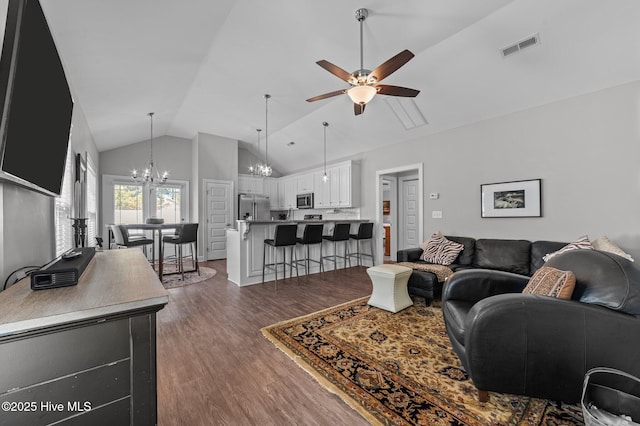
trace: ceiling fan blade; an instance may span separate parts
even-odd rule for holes
[[[354,103],[354,112],[356,116],[361,114],[364,113],[365,107],[367,105],[363,104]]]
[[[337,66],[325,60],[322,60],[315,62],[320,66],[329,72],[333,74],[347,83],[352,78],[352,74]]]
[[[408,97],[415,97],[421,92],[418,90],[398,86],[386,85],[375,85],[376,89],[378,90],[378,94],[393,96]]]
[[[310,98],[305,101],[309,102],[312,102],[332,97],[342,94],[346,92],[346,89],[341,89],[343,90],[339,90],[327,93]]]
[[[404,50],[398,54],[388,60],[379,66],[370,73],[371,76],[375,76],[378,82],[379,82],[397,70],[415,56],[412,52],[408,50]]]

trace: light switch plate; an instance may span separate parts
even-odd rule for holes
[[[443,215],[442,211],[432,211],[432,218],[435,219],[440,219],[444,216]]]

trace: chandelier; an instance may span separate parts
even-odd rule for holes
[[[153,158],[153,117],[154,113],[152,112],[147,114],[150,118],[150,158],[143,171],[142,176],[139,176],[136,169],[133,170],[131,176],[134,181],[142,183],[143,185],[147,185],[151,188],[154,188],[163,184],[167,181],[169,174],[166,170],[164,172],[160,173],[159,169],[155,166]]]
[[[257,143],[258,161],[254,164],[250,164],[248,168],[248,171],[250,175],[255,176],[262,176],[262,171],[266,165],[261,162],[259,158],[261,154],[260,143],[260,133],[263,129],[256,129],[257,133]]]

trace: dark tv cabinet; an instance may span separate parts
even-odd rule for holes
[[[28,280],[23,280],[0,294],[0,421],[0,425],[43,425],[58,422],[63,425],[157,425],[156,384],[156,314],[168,301],[169,296],[139,249],[126,249],[98,252],[76,286],[32,292]]]

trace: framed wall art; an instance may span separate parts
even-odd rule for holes
[[[527,180],[485,184],[481,184],[481,217],[485,218],[502,217],[542,217],[541,204],[541,179],[534,179],[532,180]]]

